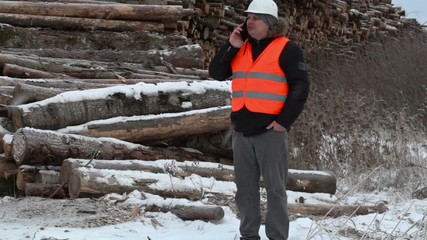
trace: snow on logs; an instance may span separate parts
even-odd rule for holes
[[[12,151],[15,162],[19,165],[29,164],[32,165],[53,165],[60,166],[65,158],[84,158],[89,159],[93,158],[106,159],[138,159],[145,160],[168,159],[174,159],[178,161],[190,160],[195,161],[219,162],[230,164],[230,160],[211,155],[203,154],[197,151],[188,151],[184,149],[171,147],[170,148],[152,147],[127,142],[112,138],[95,138],[70,134],[64,134],[54,131],[29,128],[22,128],[14,133],[12,144]]]
[[[191,83],[183,82],[170,82],[160,83],[156,85],[142,83],[133,85],[76,91],[66,92],[48,99],[24,105],[9,106],[8,110],[16,130],[23,127],[30,127],[42,129],[58,129],[85,123],[90,121],[115,117],[141,115],[180,112],[195,109],[199,109],[230,105],[230,90],[229,83],[225,82],[219,83],[215,81],[200,81]]]

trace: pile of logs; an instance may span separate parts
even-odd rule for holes
[[[141,83],[130,85],[113,85],[108,87],[84,90],[66,91],[55,89],[57,95],[29,103],[16,105],[6,105],[7,117],[2,118],[3,122],[10,122],[1,128],[0,177],[7,179],[15,179],[17,189],[29,196],[38,196],[56,198],[99,197],[109,193],[128,193],[135,190],[158,195],[167,198],[185,198],[192,201],[200,200],[209,195],[227,194],[232,196],[234,192],[224,193],[223,187],[228,184],[232,190],[234,183],[232,160],[226,157],[168,145],[171,139],[185,139],[192,135],[201,135],[205,133],[221,133],[229,130],[230,97],[229,82],[207,81],[168,81],[156,83]],[[300,192],[336,194],[336,178],[332,173],[325,171],[312,171],[290,170],[287,189]],[[385,211],[386,208],[350,206],[314,205],[299,203],[290,203],[290,214],[339,216],[349,214],[366,214],[376,211]],[[197,208],[197,219],[210,220],[217,220],[223,216],[218,208]],[[224,148],[224,141],[228,141],[227,136],[219,134],[220,142],[210,142],[213,148]],[[187,219],[194,209],[184,210],[180,207],[180,217]],[[0,78],[6,83],[12,81],[20,82],[20,79]],[[217,189],[212,182],[212,178],[221,183]],[[164,206],[155,206],[156,210],[163,211]],[[157,142],[166,143],[161,146],[155,146]],[[19,99],[30,99],[18,94]],[[38,80],[45,83],[56,80]],[[19,82],[15,88],[21,88]],[[33,92],[44,87],[37,87]],[[168,209],[173,212],[178,209]]]
[[[224,0],[197,1],[193,0],[91,0],[45,1],[0,1],[0,70],[3,76],[0,80],[0,179],[15,179],[17,189],[28,195],[57,198],[98,197],[112,192],[125,193],[136,189],[165,197],[175,197],[199,200],[207,194],[221,194],[204,182],[212,178],[232,185],[233,177],[229,126],[230,82],[210,81],[206,68],[217,49],[227,40],[229,32],[244,20],[244,10],[250,1]],[[307,53],[315,46],[346,46],[367,41],[370,37],[381,32],[392,32],[403,23],[399,19],[404,13],[386,0],[354,0],[350,1],[330,0],[278,1],[280,16],[288,20],[291,25],[286,34],[299,43]],[[332,173],[326,172],[291,170],[287,189],[302,192],[336,194],[336,180]],[[290,212],[294,214],[331,215],[350,214],[356,211],[361,214],[386,210],[347,206],[336,207],[332,212],[330,206],[315,206],[290,203]],[[200,186],[194,187],[193,176],[199,176]],[[208,168],[198,166],[199,161],[212,165]]]
[[[35,27],[55,30],[80,31],[92,32],[97,31],[122,32],[136,32],[147,31],[165,34],[176,34],[187,38],[189,44],[197,44],[202,47],[204,61],[202,66],[205,70],[219,46],[228,40],[229,33],[245,19],[244,11],[250,1],[224,0],[211,0],[207,1],[195,0],[84,0],[56,1],[18,1],[0,1],[0,22],[23,28]],[[317,47],[348,50],[352,46],[362,45],[371,39],[388,35],[407,25],[420,26],[415,19],[404,19],[405,11],[398,7],[393,6],[390,0],[277,0],[280,16],[289,22],[289,27],[285,34],[298,43],[307,54]],[[71,38],[75,38],[74,42],[87,40],[94,41],[92,36],[76,36],[72,34],[67,36],[70,40],[67,47],[74,49],[70,44],[81,44],[72,42]],[[52,44],[45,40],[39,40],[32,37],[29,41],[41,48],[46,48],[42,44]],[[8,41],[0,38],[0,45],[25,45],[25,41],[13,44]],[[37,35],[43,35],[47,38],[57,38],[56,34],[37,31]],[[20,34],[19,27],[14,29],[4,30],[4,34]],[[129,60],[140,53],[131,51],[123,54],[129,54]],[[43,54],[53,54],[62,55],[63,52],[52,52]],[[118,49],[116,43],[112,43],[114,49]],[[88,54],[97,56],[93,52]]]

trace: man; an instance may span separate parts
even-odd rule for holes
[[[289,222],[287,207],[286,182],[288,169],[287,144],[288,131],[301,112],[308,96],[309,88],[309,83],[306,66],[300,48],[293,42],[282,36],[284,21],[279,21],[277,4],[272,0],[253,0],[248,7],[246,24],[241,24],[230,35],[229,42],[222,47],[213,59],[209,68],[209,73],[212,78],[219,80],[224,80],[232,76],[232,109],[231,118],[233,130],[232,143],[235,174],[235,181],[237,188],[235,199],[240,216],[240,229],[241,239],[248,240],[260,239],[259,232],[261,222],[259,181],[262,174],[267,195],[266,235],[269,239],[283,240],[288,238]],[[246,29],[247,27],[248,39],[241,39]]]

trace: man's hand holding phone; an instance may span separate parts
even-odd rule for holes
[[[229,41],[232,46],[236,48],[240,48],[244,43],[246,40],[248,36],[248,34],[246,24],[246,20],[245,22],[241,24],[236,28],[234,29],[229,38]]]

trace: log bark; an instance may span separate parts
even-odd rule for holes
[[[216,82],[208,81],[187,83],[182,82],[170,83],[128,85],[117,88],[112,87],[103,89],[103,93],[100,95],[100,89],[67,92],[59,96],[30,104],[14,106],[9,106],[9,113],[16,129],[24,127],[30,127],[42,129],[57,129],[80,124],[95,120],[104,119],[114,117],[154,114],[180,112],[190,110],[228,105],[230,101],[230,91],[227,83],[221,83],[217,86],[211,86]]]
[[[109,138],[104,138],[100,139],[70,134],[62,134],[57,132],[27,128],[21,128],[14,133],[12,144],[13,148],[13,157],[18,165],[41,165],[39,164],[60,166],[63,160],[70,158],[78,158],[89,159],[93,158],[102,159],[136,159],[145,160],[174,159],[178,161],[186,161],[184,160],[230,163],[230,159],[221,158],[192,151],[188,151],[178,148],[171,148],[149,147]]]
[[[21,14],[14,14],[0,13],[0,22],[22,27],[42,27],[51,28],[57,30],[86,30],[90,31],[99,30],[120,32],[121,31],[141,31],[164,32],[165,28],[163,23],[155,22],[126,21],[124,20],[108,20],[104,19],[82,18],[71,17],[49,16],[29,15]]]
[[[26,183],[25,186],[25,191],[24,191],[26,196],[34,196],[45,197],[61,199],[67,197],[66,193],[60,184],[54,184],[34,183]]]
[[[91,82],[91,80],[85,81],[85,79],[71,79],[67,78],[63,79],[41,79],[37,80],[31,79],[9,78],[0,77],[0,84],[10,86],[14,86],[21,85],[17,91],[20,92],[20,90],[30,95],[29,98],[33,98],[43,100],[42,97],[38,97],[33,93],[39,90],[45,92],[48,97],[47,89],[52,89],[52,92],[59,94],[61,89],[64,90],[61,92],[76,90],[84,90],[89,89],[110,87],[116,85],[122,85],[118,79],[106,79],[106,82],[104,83],[99,79],[95,79],[99,81],[95,81]],[[26,102],[19,103],[19,101],[13,105],[18,105]],[[14,94],[13,91],[16,89],[12,89],[12,99]],[[46,88],[44,89],[37,89],[37,87]],[[137,80],[136,81],[130,84],[135,84]],[[30,89],[33,87],[34,85],[34,89]]]
[[[30,85],[21,83],[18,83],[15,87],[13,93],[13,101],[17,104],[22,104],[34,102],[43,100],[57,95],[68,90],[68,89],[47,88]]]
[[[29,49],[25,51],[30,54],[34,54],[41,57],[78,59],[83,59],[91,61],[118,62],[135,63],[145,65],[157,65],[162,66],[165,62],[169,63],[175,67],[188,68],[194,68],[199,69],[204,68],[204,55],[202,47],[196,43],[192,45],[186,45],[171,49],[166,49],[162,50],[154,49],[146,51],[136,50],[124,50],[120,51],[105,49],[101,51],[87,50],[75,50],[71,49],[67,50],[59,49]],[[67,74],[73,76],[68,72],[64,72]]]
[[[25,187],[27,183],[32,183],[53,184],[58,184],[59,182],[60,174],[59,170],[61,169],[57,166],[37,166],[23,165],[18,168],[16,181],[16,185],[19,190],[25,191]]]
[[[29,68],[25,70],[21,70],[21,75],[15,74],[14,75],[22,76],[26,76],[24,71],[33,71],[36,77],[42,77],[41,73],[34,70],[42,70],[47,71],[51,73],[57,73],[54,77],[63,77],[58,75],[59,74],[69,78],[69,76],[80,78],[116,78],[117,74],[114,72],[94,69],[84,69],[77,67],[68,66],[63,64],[51,63],[43,62],[36,60],[25,59],[21,57],[17,57],[10,54],[0,54],[0,62],[7,64],[13,64],[18,65],[22,67]],[[53,76],[46,75],[50,78]]]
[[[75,3],[57,3],[25,2],[20,2],[0,1],[0,12],[5,13],[20,14],[35,15],[52,16],[75,17],[101,19],[124,20],[133,20],[172,21],[179,21],[182,17],[183,7],[176,5],[153,5],[109,4],[97,4]]]
[[[144,211],[155,212],[170,212],[174,214],[183,220],[191,220],[214,221],[221,220],[224,216],[224,212],[221,206],[187,206],[183,205],[167,206],[158,206],[153,204],[146,207]]]
[[[167,34],[157,34],[146,31],[130,32],[121,32],[103,31],[99,30],[95,31],[70,31],[54,30],[43,28],[25,28],[8,25],[3,25],[0,29],[0,35],[10,37],[0,38],[0,45],[4,48],[15,49],[19,48],[24,49],[32,49],[35,45],[39,48],[46,49],[58,48],[68,50],[85,49],[100,50],[104,48],[114,49],[118,51],[125,50],[146,50],[164,48],[174,48],[188,44],[188,39],[175,33]]]
[[[0,93],[0,104],[5,105],[10,105],[12,102],[13,98],[12,94],[8,91],[3,91],[1,92]],[[5,109],[3,108],[1,108],[0,111],[0,117],[4,117],[7,116],[7,112],[6,114],[4,113]]]
[[[100,120],[73,127],[68,127],[59,131],[63,133],[76,134],[92,137],[110,137],[131,142],[146,144],[155,141],[160,141],[173,138],[180,138],[195,134],[199,134],[209,132],[215,132],[225,130],[230,128],[230,116],[231,110],[229,106],[217,108],[219,107],[184,112],[180,113],[163,114],[152,116],[130,117],[117,119],[115,122],[113,119]]]
[[[167,198],[185,198],[191,200],[198,200],[201,198],[201,194],[198,189],[195,189],[194,186],[185,186],[185,188],[174,190],[172,184],[177,184],[177,182],[182,181],[178,178],[168,179],[170,189],[164,189],[165,183],[160,183],[163,185],[162,189],[156,188],[155,185],[160,181],[159,174],[152,174],[140,171],[100,171],[83,168],[80,168],[73,171],[68,184],[68,193],[71,198],[84,197],[99,197],[109,193],[116,193],[120,194],[127,193],[137,190],[161,196]]]
[[[5,86],[0,88],[5,88],[4,92],[11,95],[12,98],[22,95],[26,95],[30,102],[35,101],[40,101],[67,91],[82,90],[110,87],[120,85],[131,85],[139,83],[157,84],[167,82],[185,82],[189,83],[194,82],[194,80],[178,79],[162,79],[158,78],[148,79],[75,79],[71,78],[55,79],[40,79],[36,80],[32,79],[8,78],[0,77],[0,84]],[[17,101],[14,105],[24,104],[28,102],[22,101],[23,102]]]

